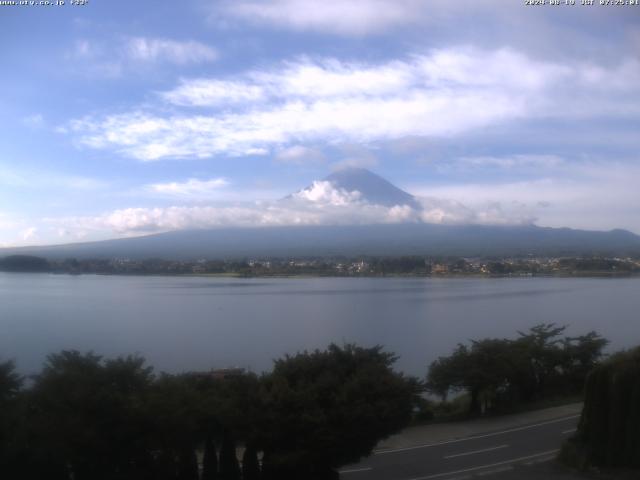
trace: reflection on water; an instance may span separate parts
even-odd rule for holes
[[[447,353],[459,342],[487,336],[512,337],[517,331],[545,321],[570,326],[568,334],[579,334],[595,329],[611,340],[613,349],[640,343],[640,324],[636,314],[640,310],[639,279],[522,278],[518,279],[324,278],[262,279],[79,276],[24,274],[0,274],[0,358],[15,358],[24,373],[38,370],[47,353],[64,349],[91,350],[109,356],[138,352],[161,370],[176,371],[238,365],[258,371],[269,369],[273,358],[303,349],[322,348],[331,342],[354,342],[364,345],[381,344],[401,355],[397,367],[409,373],[423,376],[430,360]]]

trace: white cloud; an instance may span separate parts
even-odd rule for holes
[[[354,191],[350,192],[343,189],[335,188],[330,181],[314,181],[311,186],[298,192],[293,195],[294,198],[306,200],[315,203],[326,204],[334,206],[341,206],[359,202],[362,194],[358,191]]]
[[[311,66],[306,62],[295,65],[289,64],[283,73],[269,71],[259,74],[250,71],[244,79],[238,81],[237,90],[242,91],[255,87],[270,94],[269,102],[243,105],[234,111],[230,105],[212,115],[193,115],[185,114],[163,117],[140,111],[111,115],[100,120],[89,117],[70,123],[71,130],[81,132],[80,143],[97,148],[115,147],[125,154],[141,160],[155,160],[167,157],[204,157],[218,154],[245,155],[265,152],[270,146],[297,141],[325,140],[353,142],[382,140],[410,135],[449,136],[507,119],[523,116],[536,105],[537,82],[524,84],[513,76],[485,73],[486,81],[479,84],[472,68],[500,67],[501,62],[513,61],[522,74],[525,66],[540,75],[546,72],[551,81],[557,74],[558,69],[524,59],[518,54],[507,52],[468,52],[464,54],[454,52],[439,52],[427,57],[415,57],[408,61],[363,68],[361,64],[347,64],[331,61]],[[194,90],[183,83],[177,91],[167,93],[168,98],[180,98],[182,103],[200,104],[203,96],[195,92],[204,85],[199,79]],[[471,67],[459,58],[465,55]],[[452,61],[448,63],[442,59],[448,55]],[[486,85],[492,79],[498,83]]]
[[[139,37],[121,37],[113,39],[109,42],[90,40],[85,38],[77,40],[71,50],[67,53],[66,57],[72,70],[85,75],[119,79],[126,73],[148,72],[148,68],[152,68],[169,64],[184,66],[211,62],[217,60],[219,55],[216,49],[203,43],[192,40],[178,40],[137,36]]]
[[[564,164],[557,168],[553,176],[542,175],[536,178],[526,180],[495,182],[454,183],[438,186],[432,185],[428,186],[414,185],[407,187],[413,192],[424,195],[432,195],[439,198],[454,198],[479,214],[482,220],[488,223],[501,223],[495,218],[506,218],[512,221],[535,219],[537,224],[543,226],[607,230],[623,226],[640,233],[640,207],[640,194],[637,187],[637,180],[640,176],[640,167],[634,164],[615,162],[595,162]]]
[[[308,30],[345,35],[361,35],[383,31],[401,25],[414,22],[427,12],[424,3],[417,0],[351,0],[347,2],[340,0],[325,0],[321,2],[310,0],[268,0],[264,1],[248,0],[235,0],[224,2],[217,6],[217,14],[261,24],[270,24],[296,30]]]
[[[202,43],[193,40],[179,41],[168,39],[158,38],[134,37],[127,40],[125,46],[125,50],[128,58],[134,61],[151,62],[164,61],[181,65],[214,61],[218,58],[218,54],[215,49]]]
[[[145,161],[167,158],[202,158],[220,155],[238,156],[267,154],[300,143],[367,143],[401,139],[405,137],[454,137],[482,128],[519,119],[580,118],[611,114],[616,111],[631,115],[640,114],[640,102],[630,102],[626,94],[616,87],[604,92],[584,71],[594,66],[556,64],[537,61],[509,49],[485,51],[468,48],[436,50],[428,55],[415,55],[406,60],[373,65],[328,60],[313,62],[308,59],[285,63],[282,69],[253,70],[232,79],[209,79],[183,80],[178,87],[159,96],[183,110],[160,108],[157,113],[148,108],[98,117],[89,116],[70,122],[66,130],[77,134],[79,143],[88,147],[114,149],[124,155]],[[640,75],[640,65],[625,62],[624,69],[630,75]],[[204,107],[209,110],[194,113],[188,106]],[[226,88],[230,93],[227,99],[222,93]],[[581,97],[573,94],[577,90],[583,92]],[[590,102],[584,99],[591,93]]]
[[[282,69],[267,71],[252,71],[247,74],[247,81],[259,84],[274,97],[321,98],[361,95],[373,96],[396,93],[399,89],[408,88],[416,81],[415,72],[408,63],[400,61],[393,61],[379,65],[370,65],[353,62],[349,63],[341,62],[335,59],[324,59],[319,62],[314,62],[307,58],[303,58],[295,62],[285,62]]]
[[[299,165],[313,163],[323,163],[326,159],[325,155],[318,149],[307,147],[300,145],[294,145],[294,146],[277,151],[274,159],[279,163],[292,164],[297,164]]]
[[[231,80],[225,80],[201,78],[188,80],[182,79],[178,88],[160,94],[168,102],[179,106],[216,107],[224,103],[232,104],[240,102],[275,101],[286,99],[312,100],[314,99],[360,95],[371,96],[397,93],[399,90],[412,87],[418,80],[415,75],[422,75],[405,62],[396,61],[374,66],[357,63],[347,63],[332,59],[326,59],[316,62],[304,57],[297,61],[284,63],[278,68],[267,70],[251,70]]]
[[[35,239],[38,229],[35,227],[30,227],[22,231],[22,240],[25,241],[31,241]]]
[[[316,181],[308,188],[277,201],[244,202],[224,205],[190,206],[173,206],[162,208],[129,208],[119,209],[93,217],[50,218],[45,221],[49,227],[68,236],[78,237],[78,233],[94,235],[100,233],[103,237],[111,235],[126,236],[185,229],[200,229],[230,227],[263,227],[305,225],[349,225],[415,223],[466,224],[470,223],[483,224],[495,223],[502,224],[527,223],[532,219],[516,216],[510,217],[510,212],[504,212],[495,206],[486,211],[472,209],[458,202],[434,197],[419,198],[420,208],[404,205],[386,206],[368,203],[358,191],[347,191],[333,186],[330,182]]]
[[[206,199],[230,183],[224,178],[215,178],[207,180],[202,180],[191,178],[184,182],[178,182],[158,183],[147,185],[145,188],[147,191],[165,196],[174,197]]]
[[[575,8],[560,13],[554,8],[525,8],[520,1],[490,0],[477,0],[461,2],[442,0],[220,0],[206,4],[209,18],[216,27],[229,29],[238,23],[243,30],[249,26],[301,33],[311,32],[320,35],[337,35],[351,37],[387,34],[394,44],[418,43],[432,45],[449,45],[453,43],[471,44],[487,48],[493,48],[509,45],[539,57],[556,58],[562,62],[570,57],[587,59],[620,57],[620,45],[626,45],[625,52],[635,52],[634,47],[640,43],[633,17],[624,9],[614,9],[596,4],[590,8]]]
[[[216,106],[227,103],[234,103],[254,101],[262,99],[265,94],[262,87],[257,85],[249,85],[232,81],[204,79],[194,79],[189,81],[182,80],[180,85],[173,90],[161,93],[161,96],[167,101],[172,104],[180,106],[195,106],[199,107],[210,106]]]
[[[431,197],[416,197],[422,205],[422,210],[420,213],[420,220],[426,223],[447,224],[477,223],[477,216],[475,212],[457,201],[446,199]]]
[[[6,213],[0,212],[0,247],[5,248],[18,246],[28,244],[33,244],[32,240],[40,230],[33,225],[40,225],[32,220],[12,213]]]

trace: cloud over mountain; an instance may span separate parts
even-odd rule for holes
[[[50,219],[49,223],[70,232],[81,230],[108,230],[119,235],[137,235],[147,233],[191,229],[206,229],[226,227],[261,227],[316,225],[358,225],[411,223],[458,224],[530,224],[533,218],[520,214],[515,216],[495,203],[484,209],[473,209],[453,200],[430,197],[414,197],[369,171],[361,168],[349,168],[334,173],[282,199],[273,201],[239,202],[231,204],[205,205],[189,205],[149,208],[130,208],[120,209],[94,217],[72,217],[61,219]],[[213,182],[216,189],[224,185],[218,178],[205,183],[192,179],[188,182],[163,184],[159,189],[177,196],[210,188],[206,185]]]

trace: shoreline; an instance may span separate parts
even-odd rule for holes
[[[508,279],[541,278],[609,278],[613,279],[628,278],[640,278],[640,272],[591,272],[569,273],[564,272],[555,274],[551,273],[492,274],[461,273],[447,274],[376,274],[341,275],[329,273],[325,274],[311,274],[307,273],[295,274],[254,274],[232,273],[157,273],[93,272],[22,271],[6,271],[0,270],[1,274],[37,274],[77,276],[91,276],[154,277],[191,278],[217,278],[250,279],[258,278],[275,279],[283,278],[290,279],[333,278],[401,278],[458,279],[497,279],[501,278]]]

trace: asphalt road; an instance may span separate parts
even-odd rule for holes
[[[340,471],[342,480],[463,480],[492,477],[501,478],[518,478],[529,475],[520,475],[518,471],[552,460],[563,442],[575,430],[579,416],[574,415],[523,426],[486,433],[466,438],[390,450],[378,451],[360,463],[346,467]]]

